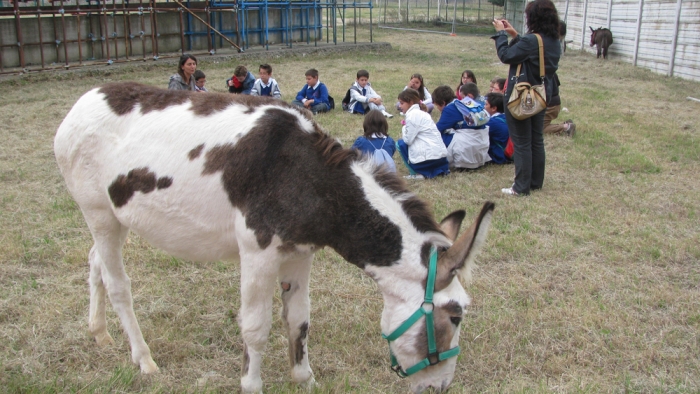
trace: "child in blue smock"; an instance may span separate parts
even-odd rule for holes
[[[393,156],[396,150],[395,142],[388,134],[388,124],[381,110],[370,110],[365,116],[363,125],[364,135],[357,138],[352,147],[359,150],[364,155],[375,155],[375,151],[382,149],[389,155],[386,161],[387,168],[392,172],[396,172],[396,168],[393,159],[389,161]]]

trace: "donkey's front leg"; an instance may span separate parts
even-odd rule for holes
[[[281,298],[283,302],[282,319],[288,331],[289,353],[292,380],[296,383],[312,387],[314,383],[313,373],[309,365],[307,342],[310,318],[309,283],[310,268],[313,260],[313,254],[304,254],[283,264],[280,271]]]
[[[244,343],[244,350],[242,366],[241,388],[243,393],[262,393],[262,382],[260,374],[262,359],[272,322],[272,304],[278,268],[275,258],[265,253],[259,252],[247,255],[241,252],[241,306],[238,318]]]

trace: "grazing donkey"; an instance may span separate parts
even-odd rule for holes
[[[589,26],[592,33],[591,36],[590,46],[592,47],[595,45],[597,49],[597,58],[600,58],[602,52],[604,60],[608,58],[608,49],[613,42],[613,37],[612,33],[609,29],[600,27],[595,30]]]
[[[160,248],[180,258],[199,261],[240,260],[241,274],[241,307],[238,318],[244,343],[241,384],[243,392],[261,392],[261,360],[272,322],[272,302],[276,286],[281,287],[282,315],[288,334],[292,381],[306,386],[314,383],[307,350],[309,323],[309,278],[314,252],[328,245],[375,280],[385,300],[380,326],[389,343],[393,369],[410,380],[413,392],[446,390],[454,376],[461,320],[470,301],[458,278],[466,278],[489,229],[494,203],[486,203],[471,229],[457,237],[465,211],[452,212],[438,226],[425,203],[407,190],[403,180],[359,156],[356,151],[344,149],[315,123],[309,112],[270,98],[163,90],[133,83],[119,83],[93,89],[80,98],[59,127],[54,143],[55,156],[68,188],[81,209],[95,242],[89,254],[90,284],[89,331],[100,346],[114,343],[106,327],[105,293],[109,298],[130,340],[133,361],[145,374],[159,371],[143,338],[133,309],[130,282],[123,265],[121,250],[130,229]]]

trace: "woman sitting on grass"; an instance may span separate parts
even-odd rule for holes
[[[425,107],[421,102],[419,94],[416,90],[409,88],[401,92],[398,96],[400,109],[405,115],[404,125],[402,129],[402,138],[396,143],[402,158],[410,173],[404,178],[411,179],[418,179],[431,178],[441,175],[449,175],[449,164],[447,158],[447,150],[442,140],[441,135],[431,117],[426,111]]]

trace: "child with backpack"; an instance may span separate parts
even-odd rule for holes
[[[474,99],[480,96],[478,89],[474,83],[466,83],[460,89],[465,96],[464,100],[458,100],[452,88],[446,85],[440,86],[433,91],[433,98],[436,108],[442,113],[436,125],[437,129],[442,133],[442,138],[447,149],[450,166],[458,170],[473,170],[481,167],[492,159],[488,156],[489,142],[488,129],[486,125],[489,120],[489,114],[484,110],[484,106]]]
[[[384,165],[391,172],[396,172],[396,167],[392,157],[397,149],[394,141],[388,134],[388,124],[384,115],[378,110],[371,110],[366,113],[363,124],[364,135],[357,138],[352,147],[359,150],[362,154],[371,156],[377,165]]]

